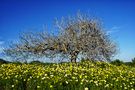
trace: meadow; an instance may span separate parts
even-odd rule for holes
[[[135,67],[134,67],[123,65],[118,66],[103,62],[96,62],[84,61],[86,62],[72,63],[50,64],[46,65],[47,64],[15,64],[9,63],[11,64],[1,64],[0,67],[0,90],[135,90]]]

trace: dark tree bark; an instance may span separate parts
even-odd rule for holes
[[[79,52],[75,51],[77,52],[72,52],[71,55],[71,62],[77,63],[76,62]]]

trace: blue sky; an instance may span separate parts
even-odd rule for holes
[[[53,20],[56,18],[61,18],[62,16],[75,15],[79,10],[84,13],[88,13],[102,20],[104,28],[110,33],[112,37],[117,43],[120,50],[119,51],[115,58],[118,58],[124,61],[131,61],[132,58],[135,57],[135,1],[133,0],[0,0],[0,52],[2,52],[2,48],[6,46],[9,41],[13,41],[17,39],[20,33],[24,31],[32,31],[41,30],[45,24],[49,27],[54,24]],[[1,58],[3,56],[1,55],[0,55]]]

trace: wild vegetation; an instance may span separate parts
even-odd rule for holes
[[[11,64],[1,64],[0,67],[0,90],[134,90],[135,88],[135,67],[125,66],[127,65],[122,65],[118,66],[103,62],[97,62],[83,61],[85,62],[76,63],[72,63],[52,64]]]

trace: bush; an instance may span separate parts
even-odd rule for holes
[[[42,64],[44,63],[37,60],[35,61],[31,61],[30,64]]]
[[[5,64],[9,63],[9,62],[3,59],[0,59],[0,64]]]
[[[19,65],[23,64],[23,63],[19,61],[15,61],[10,63],[15,64]]]
[[[132,66],[134,67],[135,65],[135,57],[134,59],[133,57],[132,62],[125,62],[125,65]]]
[[[135,58],[132,59],[132,64],[134,64],[135,66]]]
[[[119,66],[123,64],[124,64],[124,62],[118,59],[115,60],[110,62],[111,64]]]

